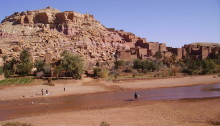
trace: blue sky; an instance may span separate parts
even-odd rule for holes
[[[29,10],[43,9],[49,5],[61,11],[73,11],[85,14],[86,13],[93,14],[97,20],[101,22],[104,26],[108,27],[112,27],[118,29],[118,30],[123,29],[128,32],[131,32],[143,38],[147,38],[148,41],[151,41],[165,43],[169,46],[176,47],[180,47],[186,44],[194,42],[211,42],[220,43],[220,0],[2,0],[0,6],[0,20],[3,20],[5,16],[9,16],[15,12],[19,12]]]

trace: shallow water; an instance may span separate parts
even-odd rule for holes
[[[80,109],[104,105],[102,106],[123,102],[127,102],[134,101],[134,91],[121,91],[117,92],[110,92],[94,94],[74,96],[65,96],[53,98],[30,99],[19,100],[7,101],[0,101],[0,120],[4,120],[21,117],[26,116],[34,115],[43,113],[56,112],[67,110],[82,110]],[[155,89],[141,90],[137,91],[140,96],[137,101],[142,101],[163,100],[172,100],[190,98],[197,98],[216,97],[220,97],[220,91],[209,91],[209,89],[213,89],[220,88],[220,84],[214,84],[210,85],[202,85],[186,87],[167,88]]]

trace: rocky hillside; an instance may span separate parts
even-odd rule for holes
[[[44,59],[45,54],[51,54],[53,61],[57,61],[60,57],[60,53],[64,50],[68,50],[74,53],[80,54],[86,60],[87,66],[92,66],[99,62],[111,63],[114,59],[115,50],[119,49],[123,50],[131,47],[135,43],[125,43],[130,38],[127,38],[129,33],[122,31],[117,31],[113,29],[108,29],[101,24],[100,22],[96,21],[93,15],[86,14],[82,14],[71,11],[59,12],[61,11],[48,7],[45,9],[32,11],[20,12],[22,13],[16,12],[10,16],[6,17],[0,24],[0,57],[6,55],[10,58],[14,57],[18,58],[21,50],[25,48],[29,49],[32,55],[34,60],[40,59]],[[141,39],[134,35],[134,39]]]

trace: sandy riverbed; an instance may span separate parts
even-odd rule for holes
[[[186,86],[202,84],[207,84],[220,83],[220,78],[216,75],[209,75],[207,76],[194,76],[190,77],[174,78],[158,79],[144,80],[129,82],[120,82],[116,83],[87,78],[86,77],[81,80],[63,80],[53,81],[54,84],[55,82],[55,86],[50,86],[42,85],[47,82],[46,81],[38,80],[34,80],[31,85],[15,86],[4,87],[0,87],[0,96],[1,96],[0,100],[4,101],[5,100],[21,99],[28,98],[49,97],[59,96],[66,95],[75,95],[93,93],[121,90],[132,89],[143,89],[160,88],[169,87]],[[45,95],[45,90],[49,90],[49,95]],[[42,97],[41,93],[41,89],[44,89],[44,94]],[[64,90],[64,86],[66,90],[65,92]]]
[[[0,92],[1,97],[0,100],[4,101],[5,100],[22,99],[27,98],[31,98],[50,97],[66,95],[75,94],[75,95],[82,94],[93,93],[107,91],[104,86],[100,86],[101,82],[97,82],[97,84],[93,84],[95,81],[93,79],[89,78],[85,78],[81,80],[63,80],[53,81],[54,84],[55,82],[55,86],[52,86],[42,85],[48,81],[39,80],[35,80],[29,85],[11,86],[5,87],[1,87]],[[41,90],[42,88],[43,90],[44,94],[42,97]],[[45,94],[47,89],[49,93],[48,95]],[[86,84],[88,83],[92,84],[90,85]],[[64,88],[65,86],[65,90],[64,92]]]
[[[107,122],[111,124],[111,126],[212,126],[215,124],[220,124],[220,98],[216,98],[214,99],[190,100],[168,101],[161,101],[139,102],[132,102],[128,104],[96,109],[79,111],[66,112],[56,113],[52,113],[41,115],[21,118],[8,121],[4,121],[0,122],[1,125],[7,122],[22,122],[31,123],[35,126],[98,126],[103,121]]]
[[[119,104],[115,106],[108,106],[103,108],[93,109],[89,110],[87,109],[80,111],[74,111],[54,113],[50,113],[46,114],[20,118],[6,121],[1,121],[0,124],[3,124],[7,122],[13,121],[25,122],[34,124],[34,126],[88,126],[98,126],[103,120],[109,123],[113,126],[158,126],[156,125],[163,126],[207,126],[220,123],[220,98],[216,98],[214,99],[190,100],[168,101],[159,101],[137,102],[132,102],[124,104]],[[56,86],[48,86],[43,85],[41,84],[46,83],[41,80],[35,80],[32,85],[26,86],[19,86],[1,87],[0,92],[1,100],[8,100],[29,98],[48,97],[53,97],[65,95],[75,94],[75,95],[101,92],[110,91],[132,89],[140,89],[161,88],[166,87],[187,86],[201,84],[211,84],[220,82],[220,78],[216,75],[209,75],[207,76],[198,76],[178,78],[158,79],[146,80],[130,82],[125,82],[115,83],[97,80],[94,80],[90,78],[85,78],[79,81],[68,80],[60,81],[55,81]],[[49,90],[50,94],[42,96],[40,89]],[[63,87],[66,87],[66,91],[64,93]]]

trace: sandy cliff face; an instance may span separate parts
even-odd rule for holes
[[[48,8],[39,10],[23,12],[19,13],[17,12],[5,18],[0,25],[0,56],[6,55],[9,57],[18,57],[22,49],[27,48],[29,49],[32,55],[34,60],[38,59],[42,59],[46,53],[51,53],[53,60],[58,60],[60,57],[60,53],[64,50],[68,50],[73,53],[77,53],[81,55],[86,60],[88,64],[93,65],[98,61],[111,62],[114,60],[113,54],[114,56],[116,49],[124,49],[129,48],[128,45],[124,44],[125,40],[123,37],[126,33],[122,31],[120,33],[115,30],[110,30],[104,27],[100,22],[96,21],[93,15],[76,13],[77,12],[69,11],[61,12],[58,10],[48,7]]]

